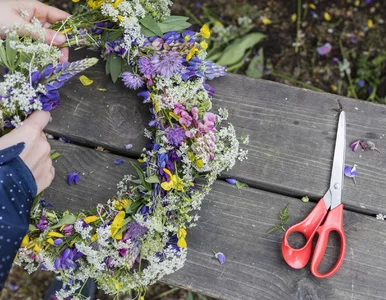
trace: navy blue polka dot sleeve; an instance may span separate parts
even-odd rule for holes
[[[6,279],[14,258],[20,245],[22,240],[28,229],[30,210],[35,196],[37,192],[37,187],[32,173],[19,156],[25,147],[24,142],[0,151],[0,291]]]

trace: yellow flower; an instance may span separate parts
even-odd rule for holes
[[[311,3],[310,5],[309,3],[309,7],[314,10],[316,10],[316,6],[315,5]]]
[[[62,34],[64,34],[69,32],[73,29],[71,28],[67,28],[59,32]]]
[[[187,62],[188,61],[192,58],[195,53],[199,52],[199,50],[195,47],[193,47],[189,52],[186,58]]]
[[[120,283],[116,283],[115,286],[116,290],[120,290],[121,287]]]
[[[200,159],[196,161],[196,164],[198,168],[202,168],[203,166],[203,161]]]
[[[192,152],[188,152],[188,157],[190,161],[193,161],[195,157],[194,153]]]
[[[35,244],[37,245],[35,245],[33,250],[37,253],[39,253],[41,249],[39,246],[40,245]]]
[[[208,43],[204,41],[203,40],[200,44],[201,48],[205,50],[208,48]]]
[[[52,245],[54,245],[54,242],[52,238],[48,238],[50,239],[47,239],[47,242]]]
[[[263,20],[261,20],[263,24],[268,25],[272,23],[272,22],[269,18],[265,17],[263,18],[261,19]]]
[[[372,19],[368,19],[367,24],[368,24],[368,28],[373,28],[374,26],[373,20]]]
[[[89,216],[85,218],[84,217],[84,222],[87,224],[92,223],[100,219],[99,218],[98,216]]]
[[[184,239],[187,235],[187,233],[186,229],[182,228],[181,228],[178,233],[178,237],[184,237]]]
[[[116,0],[113,5],[114,8],[117,8],[121,2],[125,1],[123,0]]]
[[[201,33],[204,38],[209,38],[211,33],[210,32],[209,26],[206,24],[204,24],[200,30]]]
[[[294,22],[297,20],[297,15],[296,14],[292,14],[291,17],[291,21]]]
[[[223,26],[223,24],[219,21],[217,19],[214,23],[214,24],[219,26]]]
[[[176,115],[175,113],[171,111],[170,113],[169,111],[169,115],[177,121],[179,121],[180,117],[181,116]]]
[[[99,9],[101,7],[105,0],[88,0],[87,3],[90,8],[95,9]]]
[[[177,246],[180,248],[185,248],[187,247],[187,243],[185,239],[185,238],[182,237],[179,239],[178,240]]]
[[[57,232],[49,232],[47,236],[50,237],[58,237],[59,238],[64,237],[64,235]]]
[[[22,241],[21,246],[22,247],[26,247],[27,246],[29,242],[29,238],[28,234],[26,235],[25,235]]]
[[[123,16],[119,15],[117,18],[119,22],[122,22],[123,20]]]
[[[81,0],[72,0],[72,2],[77,3]]]
[[[324,19],[327,21],[331,21],[332,18],[331,17],[329,13],[328,12],[324,12]]]
[[[119,210],[125,210],[128,205],[129,207],[132,203],[132,201],[130,200],[125,199],[120,201],[118,200],[116,200],[114,204],[114,207]]]
[[[163,182],[161,185],[162,188],[167,191],[171,190],[173,188],[178,190],[179,191],[183,191],[184,189],[183,183],[181,179],[177,178],[177,176],[172,174],[168,169],[164,168],[163,171],[169,175],[170,179],[170,181],[168,182]]]
[[[94,242],[98,239],[98,234],[96,233],[92,236],[91,241]]]
[[[122,227],[124,223],[125,213],[125,211],[120,211],[115,217],[111,225],[111,229],[110,227],[111,233],[111,237],[117,239],[117,240],[121,240],[122,238],[122,232],[119,234],[117,234],[118,232]]]

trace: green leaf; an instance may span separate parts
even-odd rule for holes
[[[36,228],[34,225],[30,224],[29,225],[29,231],[33,231],[37,229]]]
[[[151,188],[150,184],[146,182],[143,170],[142,169],[137,163],[133,162],[131,162],[131,164],[135,169],[139,178],[140,179],[143,186],[148,190],[152,189]]]
[[[305,197],[302,197],[301,201],[305,203],[309,202],[309,200],[310,200],[308,196],[303,196]]]
[[[122,59],[119,57],[113,57],[110,61],[110,63],[109,68],[111,77],[114,83],[116,83],[116,82],[121,74],[122,74]]]
[[[153,175],[149,177],[144,180],[148,183],[160,183],[160,181],[157,175]]]
[[[189,291],[187,296],[186,300],[194,300],[194,294],[193,293]]]
[[[206,60],[209,60],[214,62],[219,59],[222,55],[224,53],[220,52],[217,52],[219,53],[215,53],[212,55],[207,57]]]
[[[60,157],[62,155],[54,150],[52,151],[51,152],[50,156],[51,160],[54,160]]]
[[[150,15],[146,15],[145,17],[140,20],[141,25],[146,29],[154,33],[153,35],[156,35],[162,37],[163,33],[159,25]]]
[[[171,31],[181,31],[190,27],[192,23],[187,22],[188,18],[189,17],[177,16],[169,16],[162,22],[158,24],[163,33]]]
[[[281,228],[284,232],[285,230],[284,225],[286,224],[290,217],[289,218],[288,212],[289,202],[280,213],[280,224],[277,225],[270,229],[267,233],[271,233]]]
[[[62,219],[55,225],[50,227],[49,230],[50,230],[61,227],[61,226],[69,224],[74,224],[76,222],[77,218],[75,215],[69,214],[67,214],[62,217]]]
[[[224,51],[223,54],[217,63],[217,64],[225,66],[229,66],[238,63],[243,57],[246,51],[251,48],[263,39],[266,36],[260,33],[254,32],[248,34],[244,37],[235,39]]]
[[[267,233],[271,233],[281,228],[281,224],[279,224],[270,229]]]
[[[248,68],[246,72],[246,75],[250,77],[257,78],[259,79],[263,77],[264,67],[264,59],[263,48],[260,48],[257,56],[254,56],[249,64]]]
[[[236,181],[236,188],[239,189],[240,189],[244,187],[248,187],[248,184],[238,181]]]

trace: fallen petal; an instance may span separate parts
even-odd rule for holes
[[[318,54],[322,56],[326,55],[331,52],[332,48],[331,44],[329,43],[327,43],[317,48],[317,50]]]
[[[220,252],[216,252],[218,253],[214,253],[216,258],[217,258],[221,265],[225,263],[226,259],[224,254]]]
[[[227,177],[226,182],[232,185],[236,185],[237,181],[236,179],[232,178],[228,178]]]
[[[124,160],[121,158],[117,159],[113,162],[115,163],[113,164],[120,165],[124,163]]]

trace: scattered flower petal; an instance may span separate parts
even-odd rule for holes
[[[78,184],[80,179],[78,173],[73,172],[69,174],[68,173],[67,182],[69,185],[74,184]]]
[[[14,292],[18,290],[19,288],[20,287],[11,283],[8,283],[8,286],[10,290]]]
[[[322,56],[326,55],[331,52],[332,47],[330,43],[325,43],[325,44],[317,48],[317,50],[318,54]]]
[[[214,252],[215,257],[217,258],[221,265],[225,263],[226,259],[225,255],[223,253],[219,252],[215,253],[217,252]]]
[[[330,14],[328,12],[324,12],[324,19],[329,22],[330,20],[331,22],[331,18],[332,19]]]
[[[227,178],[226,181],[227,182],[232,185],[236,185],[237,181],[236,179],[232,178]]]
[[[350,144],[350,148],[351,147],[353,152],[356,152],[360,144],[361,145],[362,145],[362,141],[360,140],[356,140],[358,141],[355,141]]]
[[[374,27],[374,23],[372,19],[368,19],[367,24],[368,28],[373,28]]]
[[[132,148],[134,146],[131,144],[126,144],[125,147],[126,150],[128,150]]]
[[[376,219],[383,220],[385,220],[386,216],[380,213],[381,214],[376,215]]]
[[[261,19],[262,23],[266,25],[269,25],[273,22],[271,20],[265,17]]]
[[[310,200],[308,196],[304,196],[305,197],[302,197],[301,201],[304,203],[310,202],[308,201]]]
[[[93,80],[89,79],[87,76],[83,75],[82,74],[79,78],[80,82],[84,85],[82,86],[88,86],[92,84],[93,82]]]
[[[113,164],[120,165],[124,163],[124,160],[121,158],[117,159],[113,162],[115,163]]]
[[[356,183],[355,178],[357,174],[357,166],[355,163],[354,166],[351,168],[350,166],[346,166],[344,170],[344,175],[347,177],[353,178],[355,185]]]

